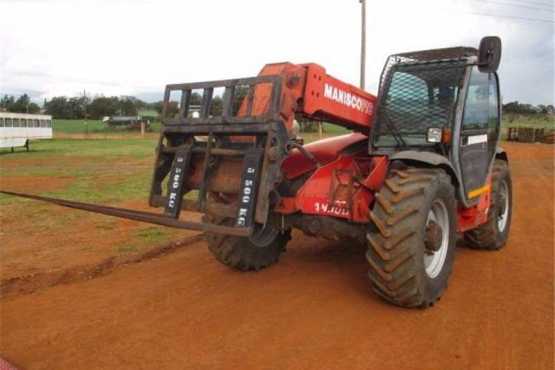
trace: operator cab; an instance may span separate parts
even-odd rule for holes
[[[453,173],[461,184],[459,197],[466,206],[475,204],[487,188],[487,176],[495,155],[500,132],[500,102],[498,77],[496,72],[501,52],[499,38],[484,38],[480,49],[462,47],[405,53],[390,56],[382,73],[376,115],[370,142],[370,152],[383,153],[399,158],[416,151],[419,158],[426,158],[432,163],[444,163]],[[490,46],[488,55],[484,49]],[[482,55],[490,59],[484,62]]]

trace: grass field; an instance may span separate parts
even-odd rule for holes
[[[529,116],[519,115],[505,114],[503,118],[502,126],[506,128],[509,127],[525,127],[542,128],[555,129],[555,116]]]
[[[54,119],[53,122],[53,131],[55,136],[74,135],[101,134],[106,135],[115,134],[119,135],[127,133],[131,134],[140,132],[137,130],[133,130],[133,131],[122,128],[111,128],[106,125],[100,120],[76,120]],[[151,123],[151,132],[159,132],[160,128],[160,122]]]
[[[5,149],[0,152],[0,189],[36,194],[92,203],[159,212],[147,206],[156,142],[154,138],[108,139],[56,139],[32,142],[30,153],[18,148],[14,154]],[[0,195],[0,222],[7,231],[31,235],[27,245],[35,245],[39,252],[41,240],[46,240],[54,235],[64,239],[64,233],[76,243],[78,248],[88,255],[94,255],[99,258],[140,253],[170,240],[177,240],[183,231],[128,221],[80,211],[71,210],[35,201]],[[14,221],[30,218],[35,221],[25,227]],[[17,253],[17,245],[12,245],[4,254]],[[92,236],[79,235],[84,229],[93,231]],[[55,263],[56,258],[52,252],[45,250]],[[8,237],[3,244],[7,245],[12,242]]]
[[[93,137],[103,136],[107,138],[113,136],[130,135],[134,135],[138,134],[138,130],[131,131],[123,129],[119,129],[109,128],[99,120],[64,120],[56,119],[53,121],[54,135],[58,137],[66,137],[76,135],[81,138],[85,138],[89,135]],[[520,116],[506,115],[502,123],[502,132],[505,137],[507,127],[529,127],[555,129],[555,117],[544,117]],[[350,131],[337,125],[324,123],[324,134],[327,136],[344,134]],[[151,124],[151,134],[159,132],[160,126],[160,122],[155,122]],[[318,138],[317,132],[307,132],[302,134],[308,139]]]
[[[148,192],[151,169],[156,141],[152,139],[134,139],[91,140],[54,139],[46,141],[37,141],[32,143],[30,153],[19,149],[14,153],[10,153],[6,150],[0,152],[0,168],[4,182],[11,178],[40,176],[44,178],[67,179],[67,185],[44,192],[38,193],[56,196],[62,196],[81,201],[93,201],[116,202],[144,198]],[[0,197],[0,202],[14,202],[14,198]],[[36,190],[40,189],[39,183]]]

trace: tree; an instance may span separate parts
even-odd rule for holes
[[[233,112],[232,113],[233,116],[237,115],[244,101],[246,102],[245,98],[247,97],[249,91],[249,87],[247,86],[236,86],[233,100],[232,105]]]
[[[166,113],[168,117],[172,117],[176,115],[179,111],[179,107],[178,102],[174,101],[170,101],[167,108],[167,112]],[[163,109],[163,101],[159,101],[151,104],[151,107],[155,109],[158,113],[161,116]]]
[[[36,114],[40,113],[40,107],[38,104],[31,102],[27,107],[27,112],[31,114]]]
[[[4,95],[0,100],[0,108],[1,108],[9,112],[20,113],[37,113],[40,111],[40,107],[37,104],[30,101],[30,97],[26,94],[24,94],[15,99],[15,96]]]
[[[65,106],[66,118],[73,119],[80,119],[85,118],[85,114],[87,106],[89,102],[88,98],[83,96],[78,97],[73,97],[66,100]]]
[[[555,107],[552,105],[538,105],[538,110],[539,108],[540,113],[545,114],[549,114],[551,115],[555,113]]]
[[[135,97],[131,96],[125,96],[127,97],[123,97],[123,98],[131,101],[135,107],[136,112],[138,112],[140,110],[142,110],[148,107],[148,104],[145,102]]]
[[[160,115],[161,115],[163,108],[163,101],[159,101],[149,104],[149,108],[154,110]]]
[[[30,99],[28,95],[27,94],[23,94],[16,100],[8,110],[11,112],[23,113],[27,113],[28,111],[28,107],[30,103]]]
[[[526,114],[535,114],[539,112],[537,108],[530,104],[522,104],[517,101],[515,101],[503,105],[503,112],[505,113]]]
[[[215,96],[212,100],[210,110],[210,115],[215,116],[221,116],[223,112],[223,99],[219,96]]]
[[[49,101],[46,102],[44,107],[47,114],[52,115],[53,118],[62,119],[66,119],[73,118],[72,113],[68,105],[68,99],[64,96],[60,96],[58,97],[54,97]]]
[[[122,115],[129,116],[136,116],[138,113],[138,109],[136,103],[136,99],[134,99],[128,97],[121,99],[119,102],[119,111],[120,111]]]
[[[9,108],[14,104],[15,100],[14,96],[10,96],[6,94],[0,100],[0,108],[2,108],[4,110],[9,111]]]
[[[109,116],[116,115],[120,109],[120,103],[119,98],[115,97],[106,97],[100,96],[94,98],[92,102],[88,105],[87,111],[90,117],[94,119],[100,119],[105,116]]]

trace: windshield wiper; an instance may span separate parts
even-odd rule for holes
[[[387,112],[386,114],[385,110],[383,116],[387,126],[393,137],[397,143],[398,146],[403,147],[407,147],[407,145],[398,129],[397,128],[389,118]]]

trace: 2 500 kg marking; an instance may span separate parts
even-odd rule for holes
[[[243,227],[247,226],[247,222],[251,205],[253,198],[254,194],[253,190],[255,183],[254,181],[256,172],[255,168],[250,167],[247,168],[240,201],[240,206],[238,211],[238,215],[236,225]]]

